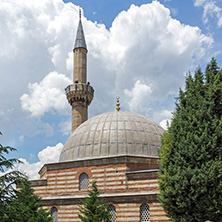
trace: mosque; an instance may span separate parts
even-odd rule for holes
[[[119,111],[119,101],[117,101],[117,111],[111,112],[103,113],[88,120],[88,107],[93,100],[94,92],[93,88],[87,80],[87,49],[81,19],[81,12],[73,51],[74,55],[73,84],[65,88],[67,98],[72,108],[72,133],[66,142],[60,155],[59,162],[46,164],[39,170],[40,180],[32,180],[32,186],[35,190],[35,194],[42,197],[41,203],[50,210],[53,217],[53,222],[66,222],[79,221],[78,216],[79,212],[78,207],[87,195],[93,181],[96,180],[103,201],[111,203],[108,209],[111,213],[113,222],[165,222],[170,221],[157,199],[158,189],[157,173],[159,169],[159,163],[158,150],[161,144],[160,140],[164,130],[157,124],[146,117],[135,113]]]

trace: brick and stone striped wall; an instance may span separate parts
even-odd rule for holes
[[[85,164],[82,166],[76,166],[70,163],[68,166],[59,164],[50,165],[43,170],[42,169],[41,180],[32,181],[32,185],[35,190],[35,194],[41,196],[43,205],[49,209],[55,206],[58,210],[58,222],[73,221],[78,221],[78,206],[87,194],[89,190],[79,190],[79,177],[83,172],[89,175],[89,185],[91,188],[92,181],[96,180],[104,202],[110,202],[116,207],[116,222],[128,222],[140,221],[140,206],[144,203],[148,204],[150,212],[150,222],[168,222],[170,221],[166,216],[164,211],[157,199],[158,187],[157,175],[158,167],[158,162],[152,159],[142,162],[136,159],[136,162],[132,163],[127,162],[119,163],[115,160],[116,163],[92,165]]]
[[[140,222],[140,208],[141,204],[139,203],[122,203],[120,204],[112,204],[115,206],[116,210],[116,222]],[[79,212],[78,207],[78,205],[63,205],[61,206],[55,206],[58,210],[58,221],[61,222],[75,222],[79,221],[78,216]],[[169,218],[167,218],[165,213],[160,204],[158,203],[149,203],[150,215],[150,222],[170,222]],[[50,209],[50,207],[47,208]]]

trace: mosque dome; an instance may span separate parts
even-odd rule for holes
[[[160,139],[164,131],[160,126],[146,117],[141,115],[129,112],[115,112],[117,111],[100,114],[90,119],[81,124],[71,135],[66,142],[60,155],[60,162],[103,158],[108,157],[129,156],[159,157],[157,152],[161,144]]]

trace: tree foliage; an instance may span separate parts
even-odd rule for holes
[[[28,180],[24,179],[21,183],[21,189],[20,191],[16,191],[16,196],[8,202],[5,208],[4,216],[2,221],[7,222],[48,222],[52,221],[52,217],[49,216],[50,212],[44,209],[40,206],[39,205],[40,197],[36,195],[34,195],[34,190],[31,188],[30,183]]]
[[[185,90],[180,90],[178,99],[176,103],[176,110],[174,113],[171,125],[165,133],[162,139],[162,145],[160,149],[160,154],[161,162],[160,166],[159,183],[160,190],[159,199],[168,215],[172,219],[177,222],[183,222],[187,221],[198,222],[202,222],[208,220],[215,222],[222,221],[222,72],[217,65],[216,61],[213,57],[203,74],[199,68],[195,73],[193,77],[189,74],[186,79]]]
[[[50,213],[41,207],[40,207],[38,203],[41,197],[34,195],[34,190],[30,186],[30,182],[28,182],[27,177],[19,171],[13,170],[14,164],[22,162],[15,158],[7,159],[6,155],[12,151],[16,151],[16,149],[9,146],[4,146],[0,144],[0,205],[0,221],[3,222],[49,222],[53,220],[49,215]],[[16,185],[20,184],[22,187],[20,191],[16,190]]]
[[[103,221],[107,222],[111,222],[111,216],[108,210],[107,209],[110,204],[108,203],[101,203],[101,198],[99,197],[100,193],[98,190],[97,185],[95,180],[92,184],[92,189],[88,194],[88,198],[87,196],[83,202],[82,201],[83,205],[78,207],[81,214],[78,215],[79,219],[83,222],[99,222]]]
[[[6,156],[9,152],[14,151],[16,151],[16,149],[9,146],[4,146],[0,144],[0,219],[2,215],[5,207],[8,202],[15,197],[15,184],[20,182],[21,180],[25,178],[25,176],[21,173],[19,171],[13,170],[14,163],[18,163],[22,162],[15,158],[7,159]],[[9,170],[9,172],[5,173],[5,172]],[[0,134],[1,136],[1,131]]]

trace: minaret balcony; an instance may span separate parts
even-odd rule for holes
[[[80,102],[84,104],[86,106],[90,105],[91,102],[93,98],[94,94],[94,90],[92,86],[91,87],[89,83],[75,83],[71,85],[70,85],[65,88],[67,98],[70,105],[73,105],[74,102]]]

